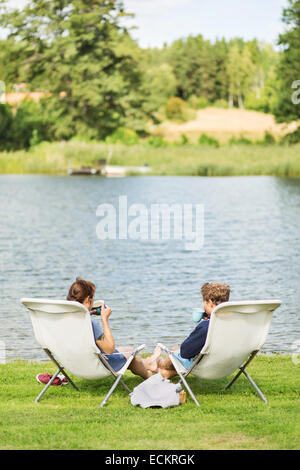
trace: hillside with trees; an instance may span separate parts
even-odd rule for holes
[[[121,0],[70,0],[31,0],[22,10],[7,10],[6,1],[1,0],[0,19],[2,27],[7,31],[6,39],[0,40],[0,78],[6,85],[7,93],[14,91],[19,84],[26,84],[27,92],[42,92],[45,96],[37,101],[24,100],[16,105],[0,104],[0,148],[10,150],[29,147],[32,142],[68,140],[77,135],[92,140],[104,140],[120,129],[127,129],[142,138],[150,134],[152,128],[167,120],[177,123],[186,122],[195,119],[197,111],[212,106],[225,109],[236,108],[274,114],[280,122],[290,122],[300,118],[300,108],[291,103],[292,81],[300,77],[299,67],[300,15],[300,1],[291,1],[283,13],[283,20],[289,28],[278,40],[283,49],[279,52],[269,45],[255,39],[248,42],[239,37],[226,42],[224,38],[213,42],[205,39],[201,34],[179,39],[164,47],[143,49],[132,38],[124,20],[130,13],[125,11]]]

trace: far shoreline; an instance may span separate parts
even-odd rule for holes
[[[149,167],[148,174],[140,174],[134,171],[127,172],[125,176],[268,176],[294,178],[300,178],[300,144],[289,145],[269,144],[271,145],[246,144],[222,145],[218,147],[197,144],[169,145],[158,147],[153,147],[146,143],[140,143],[132,145],[118,144],[109,144],[102,142],[63,141],[50,143],[44,142],[28,150],[22,150],[10,152],[0,152],[0,175],[16,174],[49,175],[63,176],[68,175],[68,168],[79,169],[83,167],[94,168],[96,161],[103,159],[111,167]],[[101,175],[86,175],[92,177]],[[69,175],[74,177],[80,175]]]

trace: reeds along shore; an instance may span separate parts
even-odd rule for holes
[[[105,159],[111,165],[142,166],[146,163],[152,169],[149,174],[158,175],[220,176],[255,175],[271,175],[281,177],[300,177],[300,144],[290,145],[291,146],[275,144],[266,145],[252,144],[241,144],[223,145],[216,147],[210,145],[196,144],[168,145],[157,147],[152,146],[146,143],[139,143],[134,145],[110,144],[99,142],[92,142],[70,141],[71,142],[42,143],[26,151],[22,150],[13,152],[0,152],[0,174],[50,174],[65,175],[69,167],[76,168],[83,166],[92,166],[96,160]]]

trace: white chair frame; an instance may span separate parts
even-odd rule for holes
[[[137,353],[141,351],[145,346],[145,344],[138,346],[132,351],[123,367],[117,372],[111,367],[105,356],[95,344],[89,311],[83,304],[72,301],[45,299],[22,298],[21,303],[29,310],[36,340],[48,356],[58,368],[50,380],[36,398],[34,402],[38,403],[41,398],[48,389],[55,379],[61,373],[63,373],[75,390],[79,390],[66,371],[66,369],[74,375],[88,379],[101,379],[112,375],[116,380],[99,406],[103,407],[106,403],[119,383],[124,387],[128,394],[132,393],[123,380],[123,377]],[[69,328],[70,333],[66,341],[63,330]],[[76,335],[77,335],[79,344],[77,349]],[[82,345],[82,357],[80,354],[80,345]]]
[[[174,355],[174,351],[169,349],[163,343],[157,343],[168,355],[180,379],[179,383],[182,383],[197,406],[201,406],[186,379],[191,374],[204,379],[217,379],[228,376],[238,370],[237,374],[233,378],[223,390],[229,389],[242,373],[254,388],[265,404],[267,404],[267,399],[246,370],[248,366],[261,349],[267,337],[269,330],[273,312],[281,305],[281,300],[254,301],[225,302],[217,306],[211,314],[210,322],[206,342],[199,354],[195,357],[190,368],[186,370],[179,360]],[[235,351],[240,364],[231,358]],[[223,322],[225,337],[222,337],[222,327],[221,320]],[[229,327],[226,326],[226,320],[230,321]],[[238,324],[234,329],[234,321],[236,320]],[[230,335],[230,327],[233,326],[233,331]],[[235,339],[239,346],[235,348]],[[224,363],[224,375],[221,370]],[[255,322],[259,323],[256,330],[255,326]],[[218,360],[221,364],[221,368],[218,367]],[[242,339],[236,337],[240,334]]]

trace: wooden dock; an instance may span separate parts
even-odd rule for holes
[[[106,165],[103,169],[103,170],[102,174],[107,177],[125,177],[128,173],[139,174],[147,174],[150,170],[151,172],[151,168],[147,166],[138,167],[130,166],[122,166]]]
[[[147,166],[138,167],[130,166],[122,166],[106,165],[100,168],[94,167],[82,167],[78,169],[68,169],[68,175],[99,175],[107,177],[125,177],[128,173],[139,174],[143,175],[148,173],[152,169]]]

